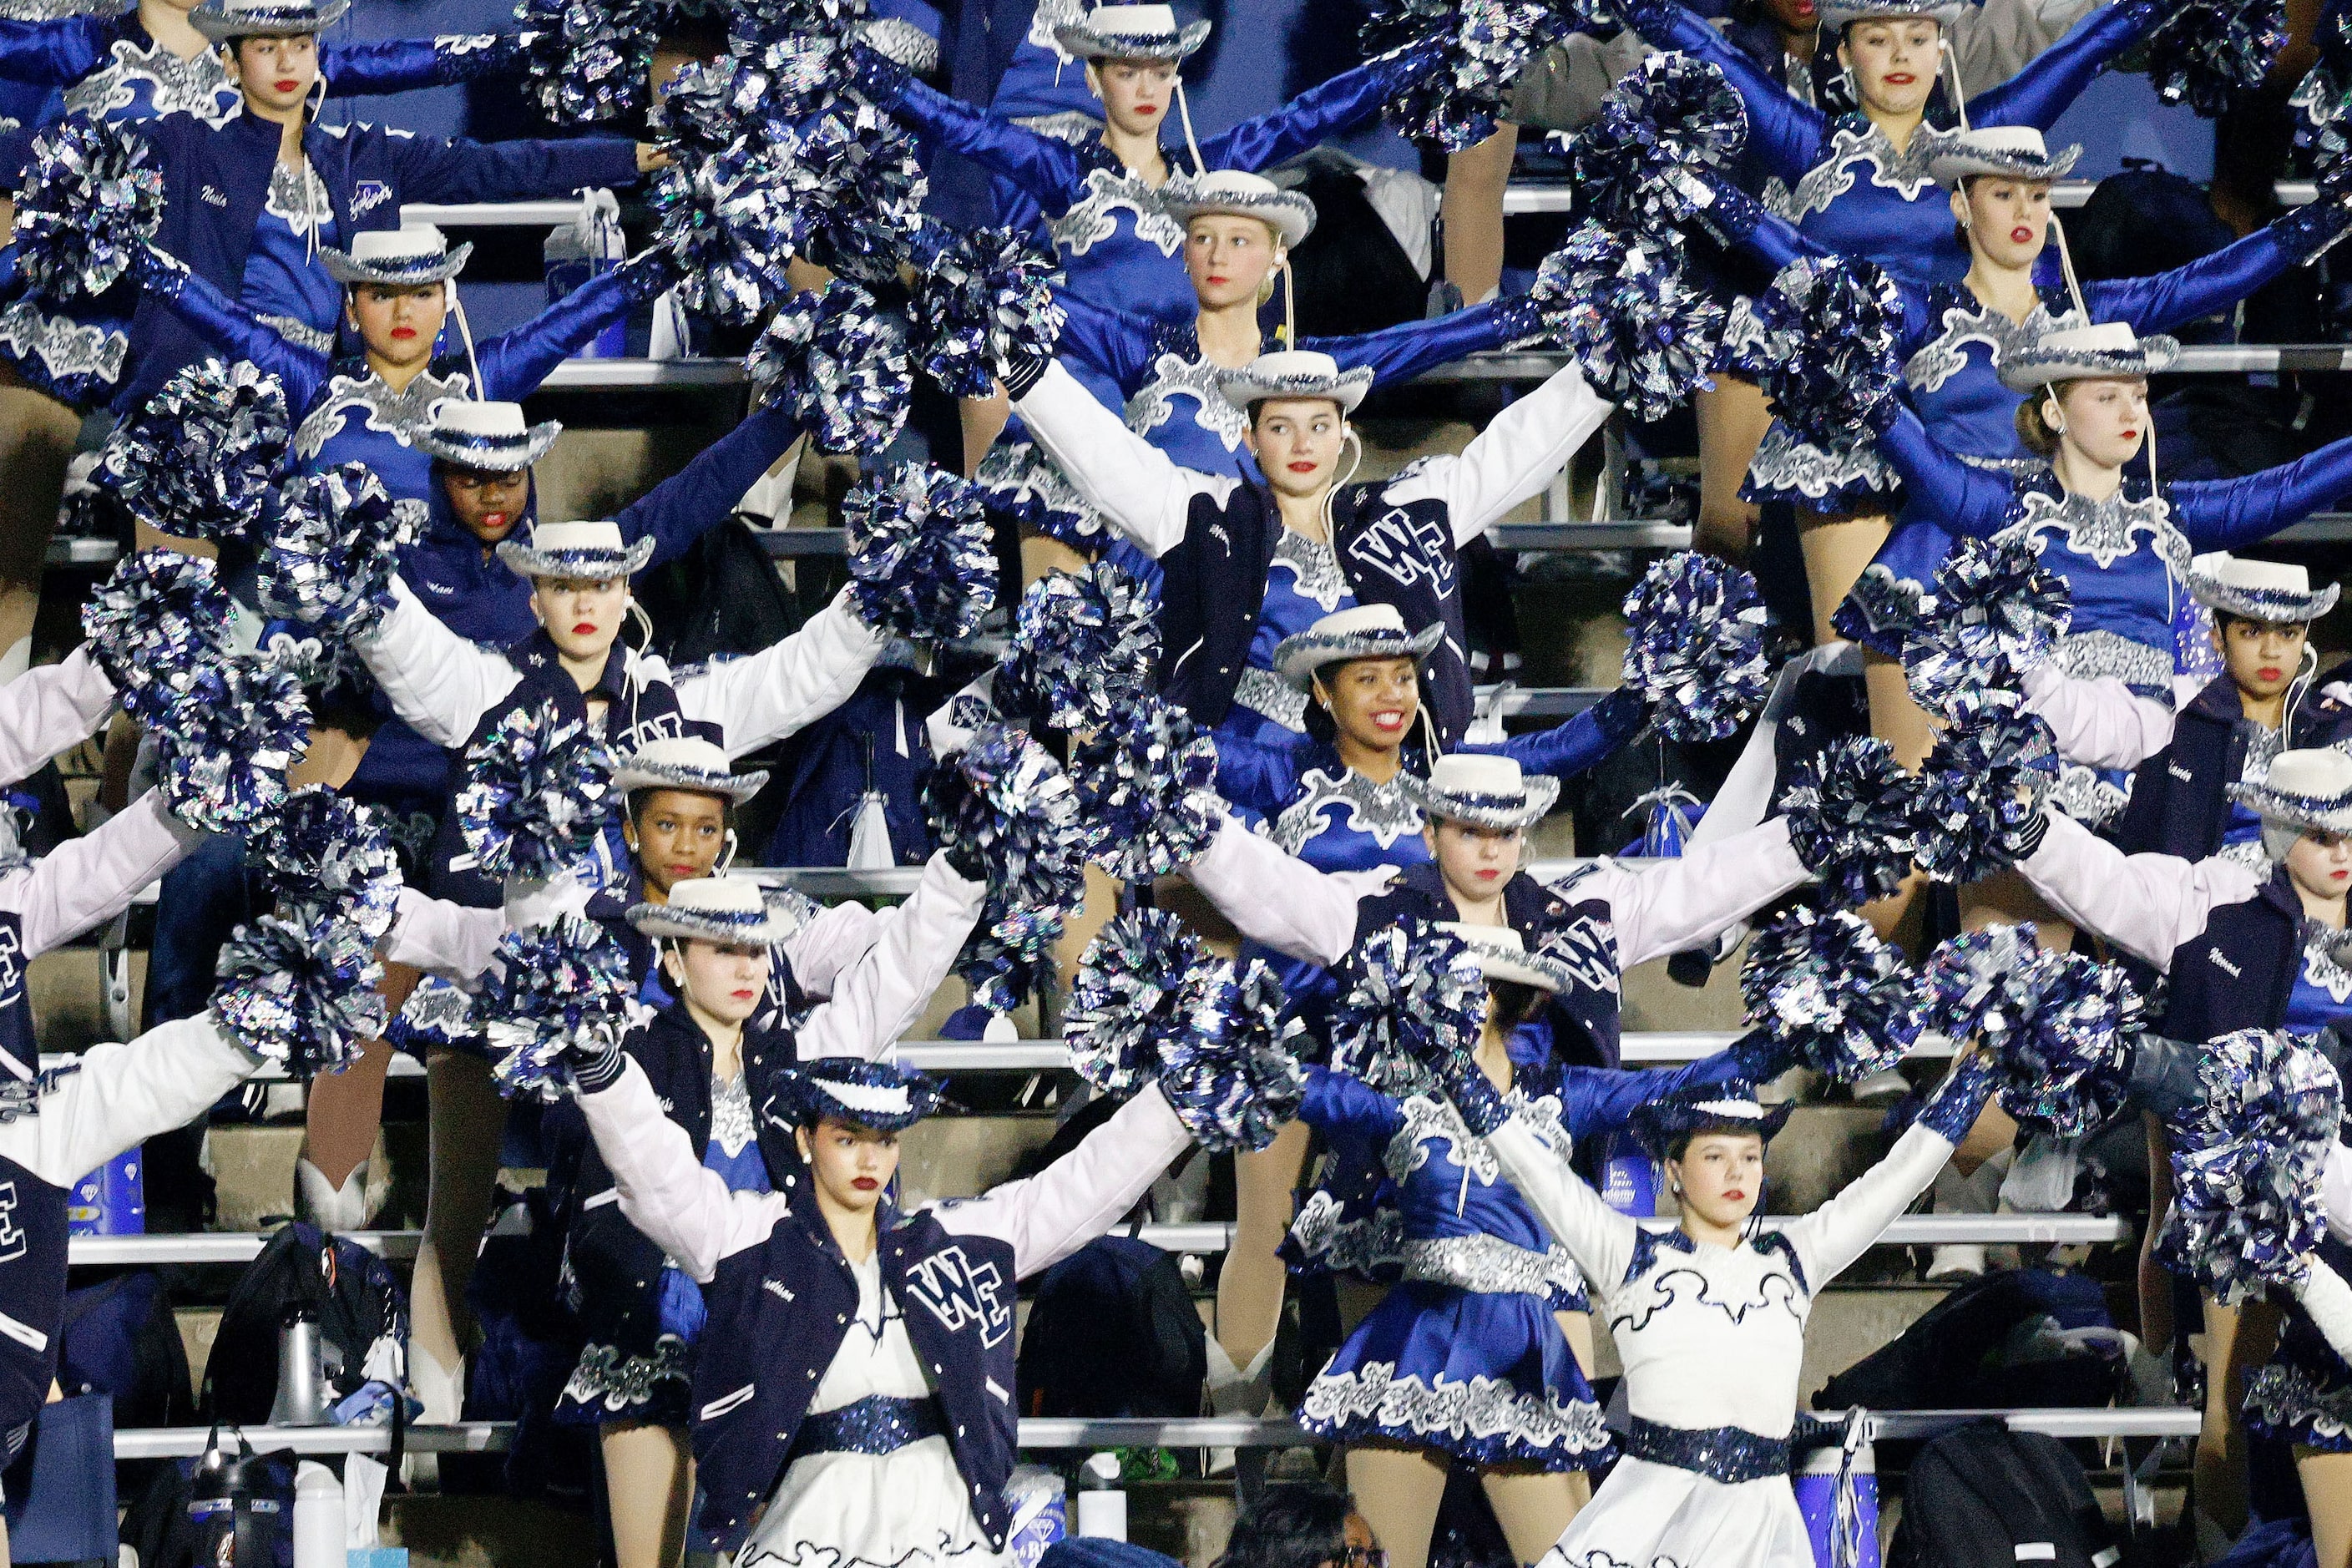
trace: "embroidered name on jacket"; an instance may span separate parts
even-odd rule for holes
[[[950,1246],[911,1266],[908,1278],[908,1290],[951,1332],[961,1332],[969,1325],[977,1324],[982,1347],[993,1347],[1010,1335],[1013,1315],[1003,1299],[1003,1279],[995,1264],[983,1261],[975,1266],[961,1247]]]
[[[1433,519],[1416,514],[1412,508],[1391,507],[1348,543],[1348,550],[1357,560],[1406,588],[1425,581],[1441,597],[1451,591],[1454,574],[1451,539],[1448,531]]]
[[[352,216],[356,218],[390,201],[394,194],[390,185],[385,181],[363,180],[355,184],[351,206]]]
[[[0,1182],[0,1264],[14,1261],[24,1256],[27,1248],[27,1234],[15,1222],[19,1201],[16,1184],[13,1181]]]

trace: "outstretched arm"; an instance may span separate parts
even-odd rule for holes
[[[53,758],[93,735],[115,708],[116,691],[84,643],[57,664],[37,667],[0,689],[0,785],[26,778]]]
[[[1244,121],[1202,143],[1202,158],[1207,168],[1255,172],[1284,162],[1375,117],[1387,101],[1442,66],[1442,53],[1433,42],[1391,52],[1331,78],[1272,111]]]
[[[1228,816],[1207,848],[1183,869],[1190,880],[1247,938],[1283,953],[1328,967],[1339,963],[1355,945],[1360,900],[1381,890],[1395,875],[1393,868],[1351,872],[1324,872],[1304,863]]]
[[[1150,342],[1157,323],[1099,305],[1059,286],[1054,291],[1064,316],[1064,327],[1055,350],[1057,355],[1115,381],[1124,396],[1132,396],[1150,375]]]
[[[1990,1066],[1972,1052],[1958,1058],[1914,1122],[1885,1157],[1813,1213],[1790,1223],[1782,1233],[1794,1247],[1808,1289],[1816,1291],[1861,1256],[1935,1179],[1989,1100],[1993,1080]]]
[[[152,1028],[129,1043],[95,1045],[40,1098],[38,1114],[16,1119],[0,1129],[0,1150],[55,1185],[67,1187],[143,1141],[187,1124],[254,1071],[260,1062],[216,1026],[208,1010]]]
[[[1648,723],[1648,706],[1637,693],[1622,687],[1608,693],[1598,703],[1551,729],[1509,738],[1496,745],[1467,744],[1456,750],[1507,755],[1518,762],[1523,772],[1545,773],[1563,779],[1573,778],[1606,760],[1643,731]]]
[[[1475,353],[1496,350],[1539,329],[1523,302],[1496,300],[1425,321],[1417,321],[1352,336],[1303,339],[1300,348],[1329,353],[1341,370],[1371,368],[1377,384],[1405,381]]]
[[[845,1056],[869,1060],[879,1057],[914,1023],[945,979],[978,918],[987,893],[987,884],[961,877],[940,851],[929,859],[915,891],[883,929],[881,936],[831,985],[831,999],[814,1008],[797,1032],[797,1047],[803,1060]]]
[[[1034,1177],[1003,1184],[971,1201],[939,1205],[933,1215],[949,1232],[993,1236],[1012,1247],[1016,1277],[1026,1279],[1065,1258],[1116,1224],[1193,1140],[1156,1084],[1144,1089],[1074,1149]]]
[[[1759,1031],[1709,1057],[1670,1069],[1620,1069],[1570,1067],[1563,1073],[1561,1123],[1573,1138],[1581,1140],[1625,1129],[1639,1108],[1685,1091],[1737,1080],[1757,1082],[1777,1075],[1784,1067],[1783,1053]]]
[[[2180,324],[2227,310],[2293,267],[2312,259],[2339,238],[2352,222],[2352,210],[2337,200],[2301,207],[2228,246],[2171,271],[2143,277],[2095,282],[2085,286],[2086,301],[2095,321],[2126,322],[2141,334],[2168,331]]]
[[[1907,406],[1895,405],[1885,428],[1874,437],[1878,448],[1902,477],[1911,494],[1933,521],[1955,532],[1988,539],[2003,525],[2013,497],[2012,482],[2005,476],[1976,470],[1938,444]]]
[[[2198,551],[2235,550],[2262,541],[2352,494],[2352,437],[2334,441],[2289,464],[2239,478],[2168,485],[2165,489],[2182,534]]]
[[[835,709],[854,692],[880,656],[888,639],[857,616],[846,587],[828,605],[782,642],[748,658],[721,660],[675,679],[675,689],[682,713],[690,719],[716,721],[721,725],[730,760],[791,733]]]
[[[2177,7],[2177,0],[2118,0],[2083,20],[2001,86],[1978,97],[1969,105],[1970,123],[1979,126],[2030,126],[2046,131],[2115,58],[2139,42]]]
[[[674,253],[667,247],[652,247],[591,279],[523,324],[477,345],[483,385],[479,396],[490,400],[519,401],[535,392],[556,367],[636,305],[649,303],[678,279]]]
[[[1015,409],[1037,443],[1069,479],[1087,502],[1149,556],[1162,556],[1185,538],[1192,497],[1205,493],[1221,505],[1241,481],[1185,469],[1131,431],[1058,363],[1048,363],[1041,370],[1015,371],[1006,377]]]
[[[2066,918],[2164,972],[2178,948],[2204,931],[2214,909],[2254,898],[2264,879],[2257,871],[2217,858],[2196,862],[2159,854],[2127,855],[2072,819],[2053,811],[2045,813],[2045,833],[2038,847],[2016,863],[2018,871]]]
[[[640,180],[635,142],[610,137],[489,142],[417,136],[387,139],[398,183],[395,198],[404,203],[467,203],[554,199],[586,187],[631,187]]]
[[[1388,486],[1383,497],[1393,505],[1433,497],[1445,502],[1457,547],[1485,532],[1519,504],[1539,493],[1608,417],[1616,406],[1592,391],[1577,366],[1570,364],[1557,372],[1534,391],[1516,401],[1472,439],[1457,458],[1431,459],[1419,472]]]
[[[1638,0],[1622,10],[1626,23],[1659,49],[1688,54],[1717,67],[1740,96],[1748,116],[1748,147],[1769,174],[1792,185],[1817,163],[1829,121],[1821,111],[1798,101],[1772,74],[1734,46],[1714,26],[1675,0]]]
[[[480,648],[446,626],[426,609],[403,577],[392,579],[393,607],[375,626],[352,639],[352,645],[402,720],[430,742],[448,749],[467,744],[483,715],[519,683],[520,676],[504,657]]]
[[[737,428],[697,456],[687,467],[625,510],[615,519],[626,542],[651,536],[656,542],[647,565],[656,565],[683,554],[703,532],[733,516],[736,504],[801,436],[803,426],[780,408],[771,407],[751,413]]]
[[[1380,1149],[1403,1127],[1403,1115],[1396,1101],[1355,1076],[1318,1065],[1307,1069],[1305,1094],[1297,1118],[1329,1139],[1337,1137]]]
[[[2305,1274],[2293,1286],[2295,1300],[2341,1362],[2352,1363],[2352,1289],[2337,1271],[2315,1253],[2308,1258]]]
[[[1045,214],[1057,218],[1087,193],[1087,164],[1076,148],[971,106],[898,72],[892,75],[898,88],[878,95],[877,100],[927,141],[965,155],[1033,196]]]
[[[2166,703],[2138,696],[2115,677],[2080,678],[2067,675],[2050,663],[2025,671],[2023,682],[2031,709],[2050,725],[2061,758],[2098,768],[2132,769],[2169,744],[2174,730],[2175,709]]]
[[[528,33],[485,33],[324,44],[320,50],[320,72],[331,92],[340,97],[387,94],[423,88],[457,84],[518,70],[522,50],[534,35]]]
[[[1792,847],[1785,821],[1777,818],[1717,842],[1691,849],[1679,858],[1636,868],[1604,861],[1573,884],[1575,896],[1603,898],[1610,905],[1621,970],[1685,949],[1710,939],[1811,878]]]
[[[0,882],[0,906],[18,914],[21,962],[30,962],[120,914],[140,891],[180,861],[204,836],[170,814],[161,789],[151,790],[94,831],[69,841]]]
[[[782,1194],[730,1192],[722,1175],[704,1165],[686,1130],[667,1116],[641,1066],[624,1052],[614,1049],[579,1071],[579,1102],[599,1154],[612,1173],[624,1215],[692,1279],[708,1284],[722,1258],[764,1240],[777,1221],[790,1212]]]
[[[406,964],[457,983],[473,981],[488,970],[500,942],[511,928],[505,908],[462,906],[404,886],[397,894],[395,920],[380,950],[384,961]]]
[[[65,87],[79,80],[105,59],[113,17],[94,16],[62,16],[46,19],[0,19],[0,79],[37,86]]]
[[[1569,1163],[1569,1151],[1556,1149],[1517,1113],[1485,1136],[1510,1182],[1535,1208],[1554,1238],[1569,1252],[1594,1292],[1604,1297],[1622,1284],[1633,1258],[1639,1230],[1633,1220],[1609,1207]]]
[[[284,391],[289,416],[298,424],[328,375],[329,355],[292,343],[247,308],[174,258],[151,243],[143,245],[131,271],[139,286],[229,360],[245,360],[278,378]]]

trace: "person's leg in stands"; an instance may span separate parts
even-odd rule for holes
[[[1389,1555],[1391,1568],[1427,1568],[1433,1527],[1444,1496],[1450,1463],[1445,1454],[1398,1447],[1370,1446],[1349,1448],[1346,1454],[1346,1484],[1359,1510]]]
[[[2205,1402],[2193,1463],[2193,1504],[2205,1519],[2233,1538],[2247,1523],[2248,1496],[2247,1444],[2242,1412],[2246,1374],[2267,1360],[2274,1348],[2281,1317],[2270,1302],[2251,1300],[2236,1307],[2224,1306],[2207,1294],[2204,1302]]]
[[[1219,1277],[1213,1348],[1207,1392],[1216,1415],[1262,1415],[1270,1392],[1267,1367],[1281,1316],[1287,1277],[1286,1264],[1277,1252],[1292,1221],[1296,1193],[1310,1142],[1307,1124],[1295,1121],[1283,1127],[1271,1145],[1261,1151],[1238,1152],[1234,1159],[1236,1224]]]
[[[412,1380],[428,1422],[453,1422],[462,1407],[462,1367],[476,1328],[465,1297],[491,1208],[506,1114],[487,1059],[468,1053],[436,1047],[426,1060],[430,1126],[427,1208],[412,1283]]]
[[[1713,386],[1692,395],[1699,450],[1701,495],[1694,539],[1694,548],[1736,563],[1746,560],[1759,516],[1757,504],[1742,500],[1740,493],[1756,452],[1770,426],[1771,415],[1765,395],[1754,384],[1717,371],[1712,374]]]
[[[1445,279],[1455,286],[1465,304],[1477,304],[1499,290],[1504,258],[1503,196],[1509,179],[1517,143],[1517,126],[1505,121],[1490,138],[1449,157],[1441,209],[1444,230],[1444,268]]]
[[[2352,1453],[2324,1452],[2297,1445],[2293,1452],[2310,1516],[2317,1568],[2352,1568]]]
[[[1814,615],[1813,637],[1817,644],[1837,640],[1830,619],[1892,533],[1891,520],[1883,515],[1820,513],[1799,510],[1797,519]]]
[[[2137,1280],[2140,1316],[2139,1333],[2144,1346],[2151,1352],[2164,1352],[2171,1344],[2178,1331],[2173,1308],[2173,1281],[2171,1272],[2157,1260],[2157,1243],[2173,1204],[2173,1184],[2168,1137],[2160,1116],[2144,1111],[2149,1186],[2147,1218],[2139,1245]]]
[[[686,1528],[693,1489],[694,1461],[684,1430],[641,1421],[604,1426],[600,1436],[616,1568],[675,1568],[683,1560]]]
[[[373,1216],[374,1205],[365,1191],[365,1173],[379,1135],[385,1083],[394,1051],[386,1041],[366,1041],[359,1060],[341,1073],[318,1075],[311,1082],[307,1097],[305,1149],[297,1166],[299,1194],[310,1220],[332,1232],[362,1229]],[[379,988],[386,1001],[387,1016],[396,1015],[420,979],[420,972],[406,964],[388,963]]]
[[[80,416],[59,402],[26,385],[11,371],[0,366],[0,471],[8,480],[0,489],[0,681],[13,679],[29,668],[33,624],[38,606],[44,562],[64,490],[68,467],[81,424]]]

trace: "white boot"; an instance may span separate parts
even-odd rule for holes
[[[1238,1368],[1219,1341],[1212,1334],[1206,1343],[1208,1370],[1204,1389],[1213,1415],[1256,1418],[1263,1415],[1271,1398],[1270,1362],[1274,1346],[1271,1342],[1262,1348],[1246,1369]],[[1211,1449],[1209,1465],[1213,1473],[1229,1470],[1234,1463],[1234,1448]]]
[[[1937,1174],[1933,1186],[1932,1212],[1940,1215],[1958,1214],[1981,1215],[1992,1212],[1992,1193],[1969,1176],[1964,1176],[1948,1163]],[[1986,1249],[1981,1244],[1956,1243],[1936,1247],[1924,1276],[1929,1281],[1979,1277],[1987,1268]]]
[[[455,1369],[445,1368],[428,1352],[412,1341],[407,1367],[409,1390],[422,1407],[415,1421],[421,1426],[455,1424],[462,1418],[465,1371],[462,1361]],[[404,1480],[413,1489],[436,1489],[438,1482],[438,1455],[411,1451],[404,1457]]]
[[[344,1235],[365,1229],[374,1215],[374,1203],[366,1190],[366,1163],[353,1169],[340,1188],[334,1187],[308,1158],[300,1158],[296,1166],[298,1212],[311,1224],[331,1234]]]

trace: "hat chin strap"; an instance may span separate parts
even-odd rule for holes
[[[1206,173],[1204,162],[1198,145],[1181,73],[1181,68],[1172,76],[1174,94],[1183,128],[1187,148],[1193,164],[1194,175],[1196,179],[1204,177]]]

